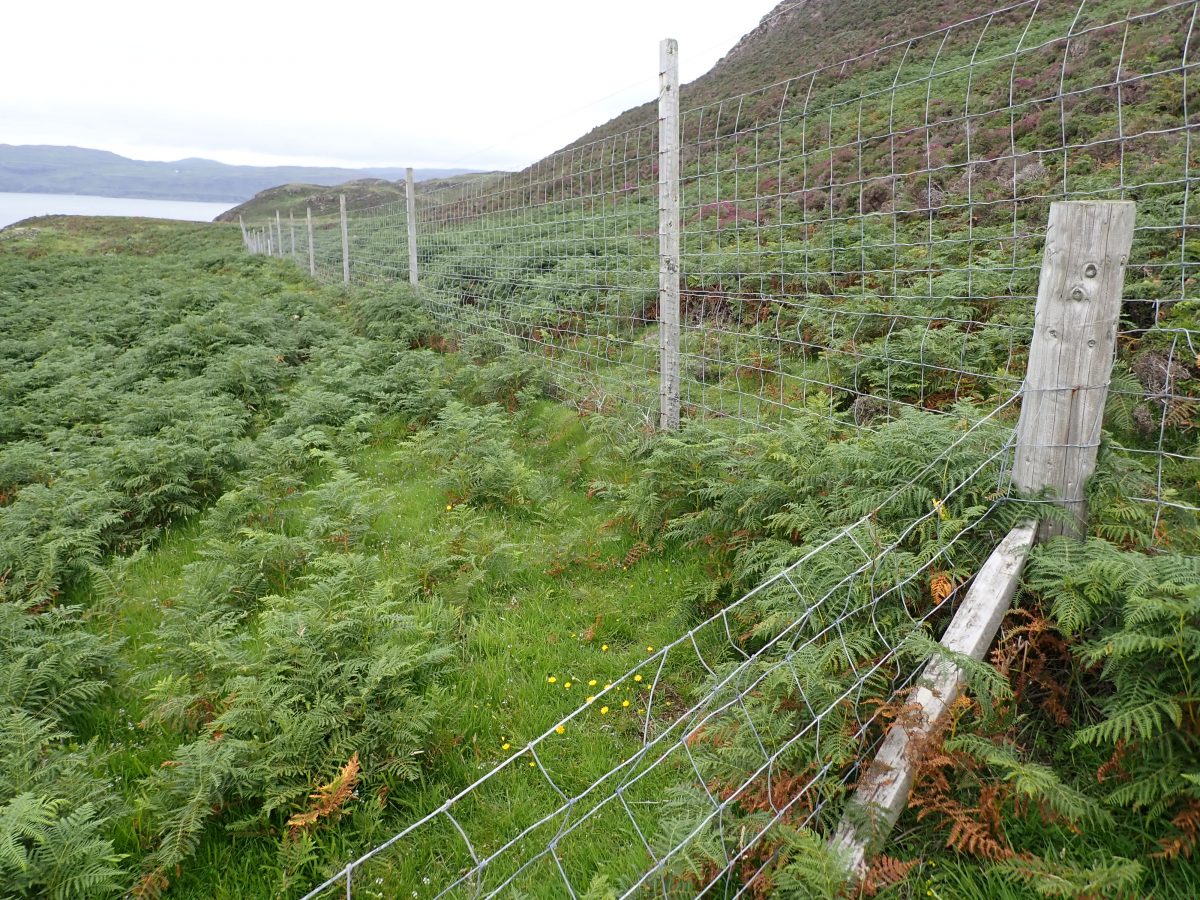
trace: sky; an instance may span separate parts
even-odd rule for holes
[[[203,3],[127,0],[46,0],[6,4],[0,44],[0,143],[72,145],[105,149],[136,159],[171,160],[196,156],[234,164],[520,168],[559,148],[631,106],[657,97],[659,40],[669,36],[679,40],[681,77],[685,83],[703,74],[775,5],[775,0],[605,0],[599,4],[554,0],[411,2],[207,0]]]

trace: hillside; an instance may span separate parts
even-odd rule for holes
[[[404,168],[269,167],[229,165],[211,160],[193,158],[167,162],[129,159],[111,152],[75,147],[0,144],[0,192],[29,193],[63,193],[120,197],[221,202],[240,202],[267,188],[285,183],[305,183],[328,186],[366,177],[391,180],[404,179]],[[418,179],[447,177],[469,171],[460,169],[420,169],[415,173]]]
[[[972,15],[971,6],[946,0],[917,0],[911,3],[882,3],[878,0],[782,0],[761,19],[759,26],[741,38],[708,73],[681,87],[681,110],[686,110],[759,89],[865,53]],[[656,121],[656,102],[649,102],[632,108],[581,136],[566,149],[579,147]],[[681,57],[686,56],[688,47],[680,46]]]
[[[673,709],[643,726],[648,753],[616,757],[609,772],[578,778],[578,758],[559,756],[554,715],[462,795],[429,795],[376,862],[331,874],[330,893],[380,877],[451,894],[470,878],[486,892],[522,871],[604,897],[598,883],[660,895],[837,896],[837,866],[821,850],[888,721],[910,718],[911,649],[941,634],[982,553],[1038,501],[1013,486],[1009,457],[1017,406],[1023,403],[1052,202],[1131,200],[1137,209],[1097,473],[1090,483],[1090,540],[1047,544],[1034,552],[1017,605],[918,775],[909,807],[867,884],[898,897],[1195,896],[1200,828],[1193,654],[1200,625],[1197,303],[1191,64],[1195,3],[1037,0],[995,10],[810,3],[781,6],[684,95],[679,327],[680,432],[651,438],[630,482],[596,485],[637,529],[646,556],[711,546],[722,558],[680,635],[631,680],[661,671],[700,679]],[[653,430],[671,360],[660,330],[659,160],[653,110],[641,107],[496,185],[476,185],[424,198],[416,233],[420,296],[450,340],[508,339],[538,361],[581,415],[638,416]],[[319,278],[381,284],[408,280],[403,207],[349,216],[345,243],[332,224],[315,268]],[[516,790],[544,770],[544,793],[525,818]],[[918,488],[875,480],[905,470],[922,480],[931,467],[941,474]],[[612,843],[646,847],[641,869],[607,851]],[[674,791],[630,787],[675,771]],[[863,513],[859,535],[837,530],[849,509]]]

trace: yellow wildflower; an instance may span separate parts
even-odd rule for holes
[[[567,689],[571,688],[572,684],[572,682],[568,681],[564,683],[564,688]]]
[[[510,749],[510,744],[506,742],[502,746],[502,750],[506,751]]]
[[[604,644],[601,648],[602,652],[607,652],[609,648],[608,644]]]
[[[635,683],[636,682],[640,682],[643,680],[643,676],[641,674],[637,674],[634,678]]]
[[[534,761],[530,761],[529,763],[529,767],[536,767],[536,762]]]
[[[594,696],[588,696],[586,699],[586,703],[589,704],[593,703],[593,702],[595,698]]]
[[[605,687],[605,691],[606,690],[612,687],[612,684],[610,683],[606,683],[604,687]]]
[[[557,678],[553,675],[548,677],[548,683],[553,684],[557,682]]]
[[[646,649],[648,653],[653,653],[654,651],[654,647],[648,645]]]
[[[630,701],[626,699],[626,700],[622,701],[622,707],[627,709],[630,705]]]
[[[594,687],[598,683],[596,679],[591,679],[588,681],[588,685]]]
[[[451,504],[447,504],[446,509],[448,511],[452,511],[453,509],[453,505]]]
[[[555,728],[556,733],[562,735],[565,731],[565,727],[561,725],[560,725]]]
[[[600,711],[602,715],[603,715],[607,714],[609,710],[609,706],[603,706]]]

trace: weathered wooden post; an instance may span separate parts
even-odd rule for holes
[[[238,215],[238,222],[240,227],[244,248],[249,250],[250,248],[247,232],[243,218],[241,214]]]
[[[678,41],[665,38],[660,44],[659,141],[658,161],[659,169],[659,286],[660,412],[659,426],[661,430],[676,430],[680,425],[680,292],[679,288],[680,212],[679,206],[680,142]]]
[[[276,212],[276,234],[278,241],[278,254],[281,259],[284,255],[284,244],[281,223],[281,215],[279,209]]]
[[[406,170],[406,205],[409,277],[410,286],[416,287],[418,283],[418,267],[416,235],[415,190],[413,168],[409,167]]]
[[[343,278],[343,282],[348,285],[350,282],[350,268],[349,249],[348,226],[345,195],[340,193],[340,205],[342,248]]]
[[[316,274],[314,244],[314,238],[311,211],[311,207],[306,207],[307,230],[308,242],[308,250],[309,272],[310,276],[315,278]]]
[[[290,254],[294,262],[296,256],[295,235],[295,226],[294,211],[289,210],[289,227],[290,249]]]
[[[1132,241],[1136,205],[1131,201],[1075,201],[1052,203],[1037,303],[1034,330],[1018,428],[1013,478],[1016,488],[1031,493],[1048,490],[1055,503],[1068,509],[1069,521],[1042,520],[1038,533],[1039,541],[1062,533],[1082,537],[1086,527],[1085,483],[1094,470],[1119,321],[1125,267]]]
[[[1028,551],[1035,542],[1061,534],[1082,538],[1086,527],[1085,483],[1094,470],[1119,323],[1124,274],[1133,236],[1135,205],[1132,201],[1061,201],[1051,205],[1035,313],[1034,328],[1018,426],[1013,485],[1026,494],[1048,493],[1047,501],[1065,508],[1071,516],[1067,523],[1035,515],[1012,530],[983,565],[940,642],[948,650],[982,660],[993,641],[1017,588]],[[868,869],[868,856],[879,849],[907,804],[922,746],[961,691],[964,673],[948,658],[939,656],[928,662],[909,704],[915,714],[892,726],[857,790],[831,842],[854,877],[861,878]]]

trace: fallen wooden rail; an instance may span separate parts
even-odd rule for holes
[[[1012,602],[1028,552],[1036,541],[1063,534],[1078,538],[1085,535],[1086,517],[1085,483],[1094,471],[1119,322],[1124,272],[1132,242],[1135,209],[1132,201],[1064,201],[1051,204],[1026,376],[1024,381],[1013,472],[1013,485],[1030,499],[1047,492],[1047,501],[1067,510],[1067,518],[1036,516],[1014,528],[985,562],[940,643],[948,650],[982,660]],[[854,878],[864,876],[870,855],[881,847],[908,801],[916,766],[913,749],[933,733],[962,688],[963,672],[950,659],[938,656],[928,663],[913,695],[914,715],[892,726],[850,803],[830,843]]]
[[[947,657],[933,657],[919,680],[912,700],[913,714],[892,726],[845,813],[831,844],[853,874],[861,878],[867,870],[867,859],[886,838],[907,804],[916,766],[914,745],[919,746],[938,726],[959,693],[964,680],[962,670]],[[976,577],[963,602],[940,642],[947,650],[982,661],[1017,590],[1027,555],[1034,543],[1038,523],[1030,519],[1014,528],[993,552]]]

